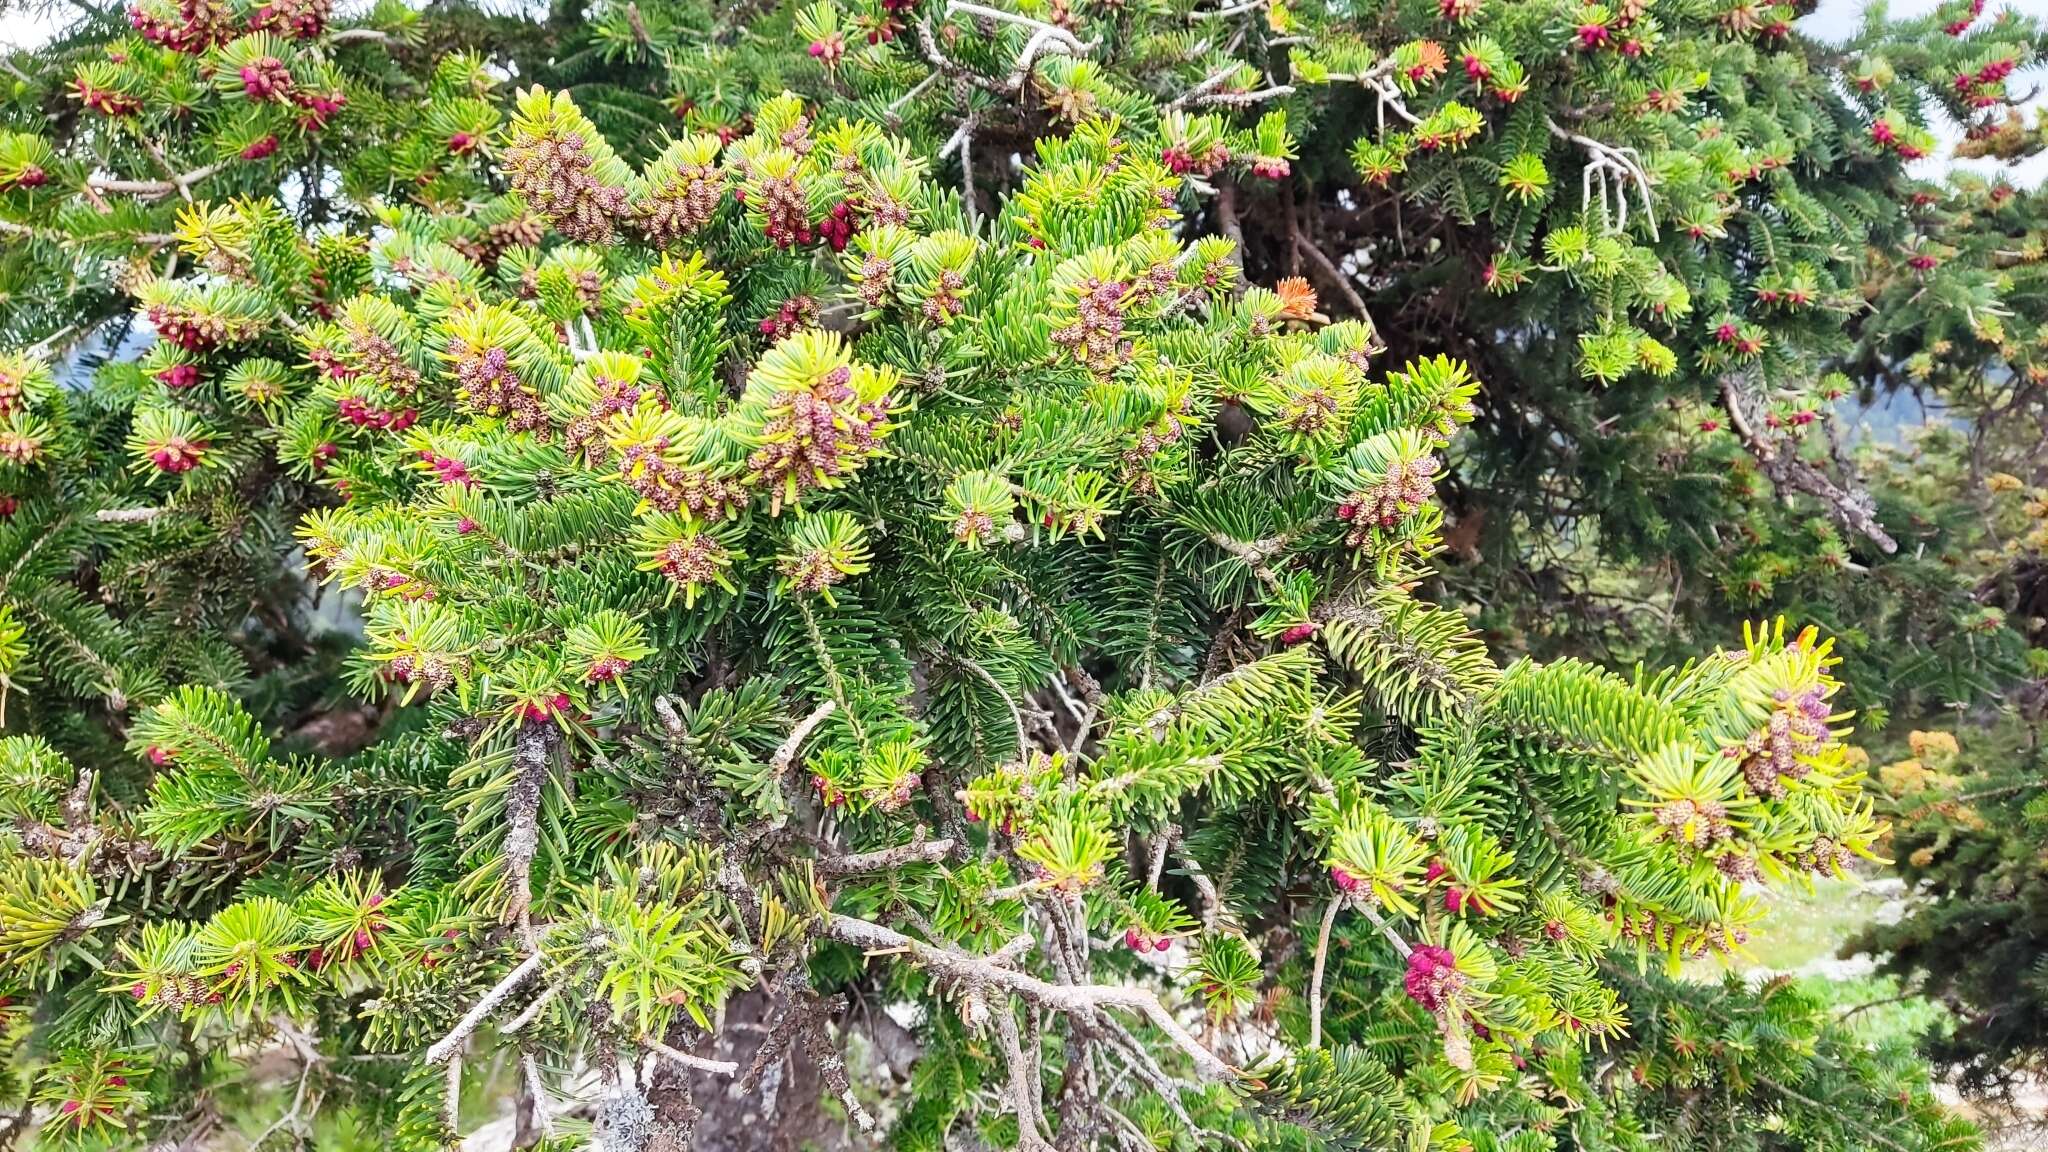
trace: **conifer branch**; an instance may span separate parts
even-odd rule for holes
[[[1266,6],[1269,0],[1243,0],[1243,2],[1219,9],[1194,11],[1188,14],[1188,19],[1192,21],[1215,20],[1226,19],[1256,11]]]
[[[1177,96],[1165,106],[1169,109],[1178,109],[1213,92],[1241,70],[1242,66],[1239,62],[1234,61],[1216,70],[1192,87]]]
[[[1758,433],[1749,415],[1741,387],[1733,377],[1723,377],[1719,390],[1721,403],[1740,442],[1780,492],[1800,492],[1815,498],[1839,524],[1870,539],[1885,554],[1897,551],[1897,542],[1876,519],[1875,500],[1862,488],[1844,488],[1820,470],[1799,457],[1795,447],[1778,445]]]
[[[1293,233],[1293,244],[1317,271],[1321,272],[1325,280],[1337,290],[1351,307],[1356,315],[1372,332],[1374,343],[1378,344],[1380,331],[1363,298],[1349,277],[1315,244],[1303,233],[1297,231]]]

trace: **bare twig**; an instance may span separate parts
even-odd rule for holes
[[[683,1067],[719,1075],[732,1076],[738,1073],[738,1066],[736,1062],[708,1059],[680,1051],[649,1037],[642,1042],[651,1052]]]
[[[818,726],[831,716],[836,709],[835,701],[828,700],[818,706],[798,724],[772,755],[769,766],[773,775],[780,776],[788,772],[795,763],[804,742]]]
[[[1404,939],[1382,918],[1371,904],[1357,903],[1358,909],[1375,928],[1388,940],[1395,950],[1404,960],[1411,956],[1413,950],[1410,944]]]
[[[1180,108],[1214,91],[1236,74],[1244,65],[1240,62],[1235,61],[1211,74],[1199,83],[1178,96],[1166,105],[1170,109]]]
[[[1184,838],[1177,830],[1174,836],[1175,845],[1181,850],[1178,856],[1184,872],[1195,886],[1202,902],[1202,909],[1200,918],[1204,933],[1214,932],[1221,912],[1220,897],[1216,886],[1192,855],[1186,852]]]
[[[1342,296],[1371,331],[1373,341],[1376,345],[1379,340],[1379,330],[1369,311],[1363,298],[1358,292],[1349,277],[1316,245],[1299,231],[1293,236],[1296,248],[1314,268],[1323,273],[1325,278]]]
[[[533,1103],[534,1116],[544,1137],[552,1138],[555,1133],[552,1116],[553,1112],[552,1101],[541,1080],[536,1061],[530,1052],[522,1052],[521,1064]]]
[[[826,922],[825,933],[829,938],[865,949],[906,954],[920,964],[968,985],[991,985],[1010,989],[1031,1002],[1069,1014],[1088,1015],[1104,1008],[1118,1008],[1139,1012],[1184,1050],[1204,1077],[1213,1080],[1230,1080],[1240,1074],[1181,1025],[1151,991],[1139,987],[1099,985],[1058,985],[997,965],[985,957],[973,956],[924,942],[878,924],[835,913]]]
[[[534,1020],[552,1001],[559,991],[559,985],[549,985],[542,990],[527,1007],[499,1030],[508,1035],[518,1032]]]
[[[994,1014],[994,1026],[1003,1046],[1010,1073],[1010,1094],[1018,1118],[1019,1136],[1018,1147],[1026,1152],[1053,1152],[1043,1136],[1043,1120],[1040,1109],[1040,1087],[1032,1073],[1034,1063],[1026,1058],[1015,1019],[1009,1004],[1006,1000]]]
[[[1084,54],[1094,46],[1080,42],[1069,30],[1026,16],[963,0],[948,0],[947,9],[948,16],[959,13],[1011,23],[1036,30],[1060,41],[1077,54]]]
[[[47,353],[62,345],[73,336],[79,334],[75,324],[65,325],[28,348],[24,350],[23,354],[32,358],[41,358]]]
[[[1628,188],[1632,185],[1641,198],[1643,216],[1653,240],[1659,238],[1649,178],[1634,149],[1615,146],[1565,129],[1554,120],[1546,117],[1546,123],[1552,135],[1583,149],[1589,157],[1582,174],[1582,209],[1590,206],[1597,192],[1603,220],[1609,221],[1616,232],[1625,230],[1628,218]]]
[[[173,174],[169,179],[144,181],[107,177],[89,177],[85,187],[94,192],[131,194],[141,196],[161,196],[176,192],[188,199],[191,186],[221,171],[227,165],[220,163],[203,166],[181,174]]]
[[[1210,535],[1209,540],[1235,558],[1246,564],[1263,583],[1271,588],[1279,583],[1279,577],[1267,563],[1285,551],[1291,539],[1284,535],[1271,537],[1253,542],[1244,542],[1219,531]]]
[[[860,853],[818,858],[815,867],[820,875],[844,875],[884,871],[915,862],[932,862],[943,858],[951,852],[955,842],[948,838],[917,840],[890,848]]]
[[[103,523],[146,523],[168,513],[170,509],[159,507],[140,507],[120,509],[101,509],[95,513],[96,520]]]
[[[1151,856],[1148,870],[1147,887],[1156,893],[1168,853],[1174,839],[1178,834],[1178,827],[1169,825],[1156,834],[1151,847]]]
[[[939,79],[939,73],[935,71],[888,105],[884,112],[893,118],[907,104],[921,94]]]
[[[1008,96],[1012,94],[1009,88],[1001,81],[977,72],[945,55],[939,45],[929,20],[920,20],[916,26],[921,48],[929,63],[945,75],[964,80],[987,91]]]
[[[462,1060],[456,1059],[448,1062],[444,1071],[444,1118],[449,1133],[460,1134],[460,1098],[463,1064]]]
[[[505,999],[540,968],[544,960],[543,953],[536,951],[514,968],[470,1009],[443,1038],[430,1047],[425,1054],[425,1062],[431,1065],[449,1060],[476,1029]]]
[[[1323,1003],[1322,991],[1330,937],[1335,919],[1344,901],[1341,896],[1331,900],[1322,919],[1314,954],[1310,992],[1310,1033],[1308,1045],[1311,1049],[1320,1047]]]
[[[979,663],[970,659],[963,659],[959,662],[975,672],[994,689],[1005,704],[1013,723],[1016,734],[1018,752],[1020,756],[1024,754],[1029,743],[1021,712],[1017,703],[1010,693],[995,676]]]
[[[1063,30],[1047,27],[1034,32],[1020,53],[1008,79],[1008,86],[1015,93],[1022,94],[1034,64],[1039,57],[1049,52],[1073,55],[1081,54],[1074,50],[1071,36],[1065,36]]]
[[[545,721],[529,720],[522,722],[515,739],[515,776],[506,797],[507,830],[502,848],[508,889],[507,915],[518,925],[529,950],[537,948],[530,912],[531,896],[531,863],[539,845],[539,809],[553,747],[553,730]]]
[[[1219,105],[1236,107],[1245,106],[1285,97],[1294,94],[1296,88],[1291,85],[1271,85],[1262,89],[1240,93],[1230,92],[1214,92],[1196,97],[1194,102],[1203,106]]]

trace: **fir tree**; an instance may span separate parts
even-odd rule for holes
[[[685,1144],[698,1114],[801,1066],[875,1140],[936,1149],[961,1132],[1004,1146],[1528,1146],[1561,1112],[1517,1061],[1602,1108],[1572,1138],[1598,1148],[1665,1124],[1704,1144],[1755,1115],[1815,1148],[1855,1146],[1838,1108],[1900,1072],[1831,1040],[1796,1004],[1662,988],[1638,969],[1737,946],[1757,910],[1745,883],[1836,871],[1881,833],[1846,753],[1831,643],[1779,624],[1663,671],[1512,659],[1422,589],[1447,532],[1439,487],[1486,481],[1458,428],[1522,387],[1494,347],[1537,334],[1527,361],[1566,365],[1568,405],[1726,404],[1753,469],[1880,552],[1890,537],[1864,497],[1758,402],[1831,354],[1858,244],[1890,237],[1897,203],[1865,193],[1800,214],[1811,188],[1859,171],[1896,188],[1905,114],[1834,94],[1852,56],[1809,68],[1764,10],[1602,13],[1526,5],[1405,12],[1371,37],[1329,14],[1268,7],[1176,13],[1170,27],[954,3],[946,12],[597,7],[564,74],[612,57],[626,83],[680,87],[674,138],[648,132],[646,92],[498,91],[485,58],[456,51],[407,80],[404,36],[437,34],[391,11],[354,37],[299,9],[155,8],[74,86],[167,171],[110,183],[82,159],[98,135],[15,144],[75,169],[6,190],[33,231],[106,200],[125,244],[166,258],[123,282],[161,342],[92,390],[106,421],[78,422],[39,354],[12,358],[17,482],[94,517],[103,550],[259,504],[296,530],[315,577],[365,606],[345,684],[382,725],[369,747],[309,738],[266,693],[155,640],[177,627],[253,671],[250,583],[295,609],[282,536],[234,537],[233,593],[186,615],[151,601],[92,617],[99,678],[61,672],[80,652],[21,596],[0,646],[9,683],[43,675],[92,706],[5,740],[11,827],[0,841],[0,956],[10,964],[26,1126],[88,1146],[185,1135],[217,1118],[199,1088],[252,1043],[281,1040],[299,1068],[293,1106],[264,1137],[306,1139],[318,1117],[348,1116],[408,1148],[459,1136],[462,1075],[499,1058],[516,1067],[532,1136],[624,1148]],[[1401,264],[1411,300],[1391,314],[1335,261],[1343,200],[1423,229],[1473,228]],[[271,167],[184,168],[282,115],[307,174],[296,197],[265,198]],[[864,1096],[846,1050],[909,1004],[919,1056],[900,1092]],[[1816,1044],[1810,1063],[1773,1052],[1759,1081],[1735,1058],[1684,1050],[1698,1030]],[[1667,57],[1722,81],[1699,103],[1617,100]],[[1490,268],[1508,303],[1478,306],[1483,342],[1426,316]],[[1968,1139],[1909,1089],[1886,1138],[1929,1148]],[[90,588],[96,553],[79,543],[35,571],[47,599]],[[1635,1034],[1642,1080],[1602,1084],[1570,1063]],[[1907,92],[1953,61],[1923,27],[1898,31]],[[1306,131],[1361,97],[1395,125],[1339,144]],[[1701,309],[1769,309],[1772,341],[1722,340]],[[47,267],[89,258],[94,241],[61,222],[33,239]],[[1441,22],[1471,23],[1465,90],[1446,80]],[[1720,1084],[1705,1116],[1668,1092],[1688,1077]],[[2018,61],[2034,32],[2017,22],[1985,52]],[[1342,151],[1362,184],[1313,193]],[[1672,226],[1726,209],[1734,239]],[[1545,193],[1552,166],[1579,172],[1582,197]],[[323,143],[354,107],[365,132]],[[1834,120],[1785,117],[1818,99]]]
[[[771,100],[715,167],[692,140],[636,173],[561,94],[522,92],[500,150],[506,178],[568,242],[463,253],[474,220],[393,211],[360,291],[324,321],[284,328],[315,372],[277,425],[280,458],[346,495],[299,530],[317,572],[365,597],[368,639],[348,660],[354,690],[425,714],[353,761],[286,756],[232,695],[192,683],[139,712],[126,734],[149,785],[124,804],[41,745],[21,744],[33,807],[10,863],[10,956],[51,1005],[93,1002],[101,1043],[58,1024],[38,1091],[66,1092],[55,1123],[102,1134],[136,1117],[108,1088],[167,1091],[211,1045],[279,1015],[304,1017],[335,1050],[413,1052],[420,1075],[455,1077],[485,1042],[581,1052],[610,1071],[598,1139],[636,1147],[678,1087],[631,1072],[642,1052],[689,1070],[760,1074],[688,1049],[718,1044],[717,1010],[747,988],[777,1003],[763,1050],[804,1049],[860,1128],[873,1128],[831,1037],[836,1004],[854,991],[929,1004],[922,1040],[995,1096],[947,1091],[945,1127],[1014,1124],[1021,1144],[1084,1140],[1119,1125],[1118,1095],[1178,1115],[1187,1136],[1263,1122],[1256,1061],[1304,1042],[1259,1024],[1259,1002],[1290,994],[1261,961],[1303,903],[1372,922],[1407,960],[1392,988],[1425,1014],[1383,1099],[1444,1140],[1521,1044],[1586,1042],[1621,1031],[1627,1010],[1594,963],[1615,942],[1666,960],[1732,947],[1752,912],[1741,879],[1835,870],[1879,831],[1841,758],[1827,644],[1766,627],[1729,655],[1632,680],[1574,664],[1497,666],[1459,620],[1409,591],[1439,540],[1431,482],[1476,384],[1448,359],[1371,375],[1368,328],[1317,322],[1313,292],[1239,285],[1228,242],[1171,238],[1180,178],[1098,120],[1046,142],[1000,216],[980,222],[872,125],[816,122],[793,96]],[[266,358],[265,278],[227,266],[208,287],[159,283],[149,306],[194,317],[231,300],[248,324],[204,325],[190,352],[211,379]],[[138,410],[128,450],[172,499],[223,466],[228,439],[172,394]],[[203,851],[238,861],[178,911],[99,896],[107,867],[155,872]],[[817,272],[829,219],[854,220],[836,301],[771,300]],[[434,1140],[454,1130],[453,1091],[397,1094],[401,1138]],[[615,242],[635,230],[673,238],[699,179],[733,189],[670,251]],[[260,204],[211,212],[186,246],[260,228]],[[1121,983],[1178,949],[1180,978]],[[1310,977],[1307,1049],[1320,1045],[1321,974]],[[859,309],[851,334],[789,317]],[[535,1067],[529,1087],[545,1127],[557,1088]],[[1097,1080],[1098,1059],[1133,1070],[1124,1089]],[[1168,894],[1169,862],[1200,895]],[[1250,1091],[1242,1110],[1201,1080]]]

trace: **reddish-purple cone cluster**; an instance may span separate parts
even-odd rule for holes
[[[319,131],[346,105],[346,96],[338,91],[323,93],[294,90],[289,98],[301,111],[297,121],[304,131]]]
[[[725,184],[719,168],[712,164],[681,166],[675,175],[650,192],[635,208],[636,225],[654,246],[665,247],[694,234],[709,221],[723,199]]]
[[[438,692],[453,683],[457,669],[446,659],[432,656],[419,658],[409,655],[399,655],[386,665],[385,674],[387,679],[398,682],[423,684],[432,692]]]
[[[485,415],[504,417],[512,431],[544,431],[549,425],[548,416],[536,391],[525,384],[510,364],[507,351],[493,347],[465,355],[456,364],[456,377],[464,397],[472,408]]]
[[[955,518],[951,531],[955,540],[963,544],[973,544],[988,540],[996,534],[996,526],[993,518],[988,512],[973,508],[966,508]]]
[[[965,311],[965,304],[961,297],[966,288],[966,282],[961,273],[948,269],[940,272],[931,295],[923,304],[922,311],[926,321],[936,326],[945,324]]]
[[[667,513],[686,507],[695,519],[713,521],[729,518],[748,502],[748,494],[739,482],[713,476],[707,471],[670,465],[661,455],[670,446],[667,437],[657,437],[645,444],[628,447],[620,455],[619,473],[632,489],[653,508]]]
[[[24,378],[0,366],[0,416],[10,413],[23,406],[24,396]]]
[[[199,370],[196,364],[183,362],[171,364],[155,373],[153,378],[171,389],[186,389],[199,383]]]
[[[823,549],[813,549],[784,561],[779,570],[792,587],[804,592],[817,592],[842,582],[846,575],[834,562],[829,552]]]
[[[826,218],[817,225],[817,232],[835,252],[843,252],[859,226],[854,203],[850,201],[842,201],[832,207]]]
[[[880,809],[886,812],[896,812],[909,804],[922,782],[922,774],[915,772],[908,772],[896,780],[893,785],[876,795],[873,787],[868,790],[869,795]]]
[[[1383,479],[1367,489],[1351,494],[1337,508],[1337,517],[1353,525],[1345,540],[1349,547],[1359,547],[1368,542],[1374,529],[1390,528],[1419,509],[1433,497],[1438,461],[1432,455],[1423,455],[1411,461],[1397,461],[1390,465]]]
[[[593,465],[602,463],[611,452],[604,426],[615,415],[631,411],[648,391],[637,385],[600,375],[592,379],[597,398],[586,412],[571,419],[564,427],[564,440],[571,450],[581,452],[586,460]]]
[[[549,697],[530,701],[523,706],[521,714],[525,720],[532,722],[545,722],[556,716],[568,716],[574,702],[565,694],[557,693]]]
[[[584,678],[586,683],[597,684],[614,682],[631,668],[631,662],[611,654],[594,659],[586,670]]]
[[[1747,933],[1740,929],[1711,929],[1695,933],[1693,929],[1681,923],[1664,920],[1648,909],[1640,909],[1631,914],[1624,913],[1613,902],[1613,897],[1609,896],[1608,920],[1613,924],[1620,939],[1628,943],[1644,943],[1660,951],[1669,951],[1688,939],[1692,942],[1681,950],[1685,955],[1697,958],[1716,951],[1725,952],[1747,940]]]
[[[798,295],[785,300],[775,312],[763,318],[758,325],[760,333],[772,341],[779,341],[796,333],[816,326],[818,315],[818,307],[815,299],[808,295]]]
[[[1426,944],[1415,946],[1410,953],[1404,980],[1404,989],[1407,995],[1426,1010],[1434,1014],[1442,1011],[1447,1001],[1463,987],[1464,978],[1457,968],[1455,955],[1447,948]]]
[[[705,586],[713,582],[718,576],[727,553],[723,546],[709,536],[699,535],[686,539],[674,539],[664,545],[656,555],[657,571],[679,587]]]
[[[102,88],[92,84],[82,77],[75,77],[69,82],[73,92],[85,107],[108,117],[121,117],[131,115],[140,110],[141,102],[139,98],[112,89]]]
[[[585,140],[578,134],[517,138],[505,150],[505,168],[514,189],[565,237],[585,244],[602,245],[612,242],[615,219],[626,213],[629,206],[625,188],[604,183],[595,175]]]
[[[1131,342],[1125,338],[1125,299],[1131,286],[1123,281],[1104,281],[1090,277],[1084,284],[1076,305],[1076,318],[1072,323],[1053,331],[1051,339],[1098,375],[1108,375],[1128,360],[1132,352]]]
[[[360,397],[350,395],[341,397],[336,403],[337,413],[342,419],[358,427],[397,431],[403,431],[412,426],[418,419],[417,409],[409,408],[397,411],[372,406]]]
[[[391,594],[408,601],[432,600],[437,598],[437,590],[424,580],[392,569],[372,570],[364,581],[365,589]]]
[[[269,31],[292,38],[303,40],[315,38],[323,33],[331,14],[331,0],[270,0],[256,9],[250,20],[251,29],[258,31]]]
[[[1758,861],[1752,856],[1740,851],[1727,851],[1714,858],[1714,863],[1718,872],[1729,879],[1741,883],[1761,882],[1765,877]]]
[[[895,262],[880,255],[869,255],[863,261],[860,272],[859,295],[865,305],[871,309],[879,309],[886,303],[894,287]]]
[[[1830,837],[1823,835],[1817,837],[1810,845],[1795,856],[1794,863],[1803,870],[1817,874],[1838,874],[1852,862],[1853,854],[1849,848]]]
[[[1170,950],[1173,942],[1171,937],[1162,935],[1154,936],[1140,927],[1131,927],[1125,932],[1124,941],[1127,948],[1134,952],[1143,953],[1150,951],[1163,952]]]
[[[222,1003],[223,993],[210,989],[204,980],[195,976],[164,977],[152,983],[139,981],[130,985],[129,994],[137,1003],[159,1005],[175,1011],[187,1008]]]
[[[23,166],[18,173],[11,177],[0,178],[0,192],[11,191],[18,188],[29,188],[40,187],[47,184],[49,177],[47,171],[39,165],[28,164]]]
[[[1824,689],[1816,687],[1796,697],[1782,688],[1774,696],[1776,707],[1764,726],[1749,736],[1742,744],[1728,746],[1724,755],[1743,758],[1742,773],[1752,793],[1772,798],[1784,794],[1783,779],[1801,780],[1812,770],[1805,758],[1811,756],[1832,738],[1827,724],[1830,708]]]
[[[747,469],[757,485],[774,492],[793,479],[799,494],[822,486],[849,473],[872,452],[887,414],[884,402],[860,403],[851,384],[851,369],[841,366],[829,372],[814,388],[790,390],[779,395],[773,405],[777,413],[766,424],[761,435],[765,442],[748,457]]]
[[[441,456],[429,450],[422,449],[418,456],[432,468],[439,483],[466,486],[474,486],[476,482],[464,463],[454,458]]]
[[[145,40],[177,52],[197,54],[234,39],[239,32],[229,6],[219,0],[179,0],[174,14],[168,18],[156,15],[144,4],[132,5],[127,12],[129,23]]]
[[[1146,425],[1120,454],[1123,469],[1119,480],[1129,485],[1137,495],[1153,495],[1156,491],[1156,477],[1144,467],[1145,463],[1167,446],[1179,441],[1186,429],[1181,417],[1186,410],[1184,401],[1181,407],[1163,414],[1157,421]]]
[[[781,248],[786,249],[810,243],[817,235],[809,216],[808,198],[794,176],[779,176],[762,179],[755,207],[765,218],[764,231],[769,240]]]
[[[368,325],[350,325],[347,333],[353,365],[331,356],[317,357],[315,362],[333,379],[345,379],[361,374],[400,396],[410,396],[417,392],[423,381],[422,375],[393,343]]]
[[[253,332],[253,325],[215,314],[203,314],[193,309],[173,303],[157,303],[148,308],[146,315],[160,338],[188,352],[203,352],[229,341],[243,338]]]
[[[1714,801],[1677,798],[1666,802],[1655,809],[1654,817],[1660,831],[1666,838],[1688,849],[1702,848],[1731,837],[1734,831],[1728,821],[1726,807]]]
[[[285,63],[276,57],[265,56],[241,67],[239,73],[244,92],[254,100],[264,101],[281,99],[293,89],[293,79]]]
[[[1178,175],[1193,175],[1205,177],[1212,175],[1230,162],[1231,155],[1227,146],[1219,141],[1210,144],[1198,154],[1192,152],[1186,144],[1170,145],[1161,151],[1161,162],[1172,172]]]
[[[150,451],[149,459],[160,471],[171,474],[183,473],[198,467],[203,461],[203,454],[209,445],[203,440],[193,440],[180,436],[174,436],[163,441]]]

